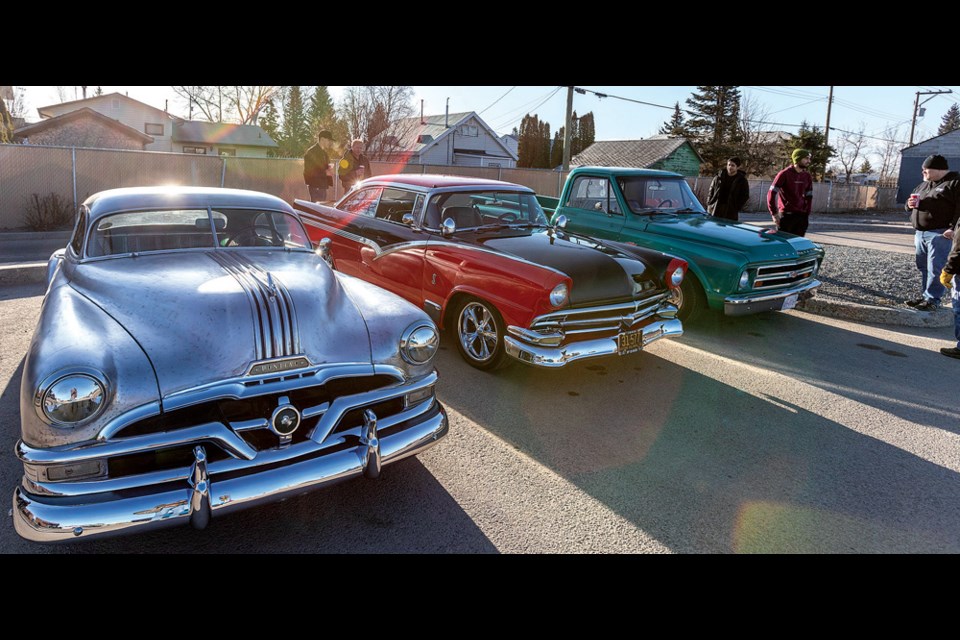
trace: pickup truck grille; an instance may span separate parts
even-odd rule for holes
[[[815,275],[817,264],[817,259],[809,259],[759,267],[754,282],[754,290],[766,290],[784,287],[799,283],[809,279]]]
[[[550,333],[561,331],[568,337],[583,334],[610,332],[616,333],[622,330],[629,330],[655,315],[668,294],[664,293],[640,300],[624,303],[590,307],[568,309],[540,316],[534,320],[530,327],[531,332]]]

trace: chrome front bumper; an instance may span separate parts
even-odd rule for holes
[[[574,342],[557,347],[530,344],[510,335],[503,338],[507,354],[524,363],[547,368],[558,368],[578,360],[606,356],[613,356],[619,353],[617,336]],[[674,318],[655,320],[642,328],[642,344],[644,348],[653,342],[662,338],[679,336],[683,334],[682,322]]]
[[[427,450],[448,432],[448,420],[442,405],[434,400],[427,411],[422,411],[401,430],[382,437],[378,436],[375,416],[368,418],[360,433],[359,446],[324,454],[322,445],[311,442],[298,445],[297,458],[306,458],[278,467],[271,465],[264,471],[251,470],[246,476],[225,471],[223,480],[217,478],[216,463],[207,464],[205,448],[199,445],[194,448],[195,460],[187,479],[159,485],[172,488],[131,497],[127,491],[113,491],[96,494],[50,496],[28,492],[29,480],[16,489],[13,498],[13,516],[15,529],[20,536],[35,542],[58,542],[114,535],[186,523],[202,529],[212,516],[306,493],[320,487],[359,476],[376,477],[382,465],[391,463]]]
[[[768,311],[781,310],[784,300],[791,295],[797,295],[799,300],[804,300],[813,296],[822,283],[818,280],[814,280],[805,284],[787,289],[768,293],[759,293],[729,296],[724,299],[724,314],[730,316],[737,316],[748,315]]]

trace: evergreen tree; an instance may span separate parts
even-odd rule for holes
[[[527,168],[536,166],[537,158],[539,147],[540,124],[538,116],[527,114],[522,120],[520,126],[518,140],[518,154],[519,158],[517,166]]]
[[[301,88],[297,86],[290,86],[287,92],[283,110],[283,120],[281,130],[281,140],[277,141],[280,146],[279,150],[281,157],[302,157],[305,151],[312,143],[310,139],[310,126],[306,119]]]
[[[793,135],[781,144],[781,153],[782,165],[785,167],[791,164],[791,155],[794,150],[800,148],[810,151],[812,160],[809,170],[815,181],[821,181],[830,158],[835,155],[835,148],[826,145],[824,132],[817,126],[811,127],[804,119],[797,135]]]
[[[310,98],[307,110],[307,120],[309,124],[311,133],[311,139],[316,139],[318,133],[322,130],[332,130],[335,126],[336,117],[334,104],[330,96],[327,86],[316,86]]]
[[[565,127],[560,127],[555,133],[551,150],[550,164],[550,168],[553,168],[561,166],[563,161],[564,141]]]
[[[943,117],[942,122],[938,130],[938,135],[942,135],[958,129],[960,129],[960,106],[954,102]]]
[[[698,86],[697,91],[686,101],[691,115],[686,124],[689,131],[694,137],[699,150],[706,162],[703,169],[708,175],[717,172],[725,165],[726,158],[735,154],[737,141],[742,137],[739,131],[740,92],[738,86]]]
[[[538,168],[549,168],[551,160],[551,142],[550,127],[549,123],[545,121],[541,121],[539,126],[538,145],[538,150],[535,167]]]
[[[593,112],[589,112],[579,119],[580,149],[574,148],[576,153],[579,153],[591,146],[595,141],[595,122]]]
[[[97,86],[94,96],[102,96],[103,94],[102,86]]]
[[[279,144],[281,139],[281,135],[279,120],[279,115],[274,103],[273,98],[268,102],[259,121],[259,126],[275,141]],[[275,156],[279,154],[279,149],[271,149],[268,155]]]
[[[679,102],[676,102],[673,114],[669,120],[665,122],[663,126],[659,129],[659,133],[679,137],[689,137],[684,118]]]
[[[870,174],[873,170],[872,166],[868,159],[864,159],[864,160],[858,172],[865,174]]]

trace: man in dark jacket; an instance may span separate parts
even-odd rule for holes
[[[957,341],[956,347],[950,348],[941,348],[939,352],[949,357],[960,359],[960,289],[960,241],[960,223],[958,223],[953,232],[952,248],[941,273],[940,283],[951,290],[952,305],[954,314],[954,328]]]
[[[318,133],[318,142],[309,148],[305,153],[303,174],[305,182],[309,188],[311,201],[320,202],[327,200],[327,189],[333,184],[329,169],[330,160],[328,150],[333,140],[332,135],[327,129]]]
[[[911,215],[911,222],[915,230],[916,263],[922,277],[922,296],[905,302],[910,306],[922,311],[930,311],[938,309],[945,288],[939,279],[950,252],[954,234],[953,230],[960,218],[960,174],[949,171],[947,160],[942,155],[930,155],[922,164],[924,182],[915,188],[906,204],[906,209]]]
[[[796,149],[792,154],[792,165],[779,172],[771,185],[767,198],[768,209],[779,231],[790,233],[800,236],[804,236],[808,228],[813,196],[813,181],[808,169],[812,161],[810,151],[803,149]]]
[[[739,221],[739,214],[749,199],[749,185],[744,171],[740,170],[742,163],[739,157],[731,157],[727,161],[725,170],[720,171],[711,184],[708,199],[708,211],[714,216],[735,221]]]

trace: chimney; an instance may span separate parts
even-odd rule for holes
[[[449,96],[446,100],[445,122],[445,127],[449,129]]]
[[[424,101],[425,100],[421,99],[421,111],[420,124],[423,125],[425,124],[424,119]]]

